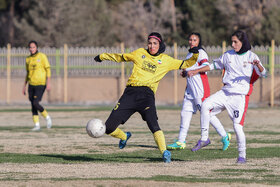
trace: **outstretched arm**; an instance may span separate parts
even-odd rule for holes
[[[201,68],[193,70],[191,70],[187,72],[187,76],[190,77],[195,75],[199,73],[205,72],[210,70],[210,68],[207,64],[207,66],[205,66]]]
[[[103,53],[101,54],[96,56],[94,59],[96,62],[102,62],[103,60],[107,60],[111,61],[120,62],[128,61],[127,56],[129,56],[129,54],[125,54],[111,53]]]

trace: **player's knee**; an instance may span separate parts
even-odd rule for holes
[[[155,131],[161,130],[158,123],[157,119],[152,119],[154,120],[148,120],[146,121],[149,128],[152,133],[157,132]]]
[[[201,108],[200,110],[202,114],[203,112],[207,111],[210,111],[212,107],[211,104],[211,102],[209,102],[206,100],[202,103]]]
[[[237,132],[243,129],[243,126],[242,125],[238,123],[234,123],[233,126],[233,127],[235,131],[236,132]]]
[[[32,104],[34,107],[34,108],[38,110],[40,107],[39,101],[38,100],[34,100],[33,99]]]

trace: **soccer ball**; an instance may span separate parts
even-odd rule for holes
[[[100,137],[105,133],[106,127],[102,122],[100,119],[92,119],[89,121],[88,122],[86,126],[86,130],[89,136],[93,137],[94,138],[98,138]]]

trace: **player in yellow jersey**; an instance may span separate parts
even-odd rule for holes
[[[157,89],[159,82],[164,76],[167,73],[172,70],[184,69],[193,65],[196,63],[198,55],[198,50],[194,47],[192,57],[187,60],[177,60],[163,53],[165,50],[165,45],[160,34],[153,31],[148,37],[148,49],[140,48],[130,53],[118,54],[103,53],[95,57],[95,61],[100,62],[104,60],[108,60],[118,62],[133,62],[134,66],[133,67],[132,73],[127,82],[126,89],[105,123],[106,127],[106,133],[116,138],[120,138],[119,147],[121,150],[125,147],[128,140],[131,136],[131,132],[123,132],[118,126],[125,123],[134,112],[139,112],[153,134],[155,141],[161,153],[164,162],[171,162],[171,153],[166,148],[165,138],[163,133],[159,126],[155,103],[155,99],[154,95]]]
[[[51,74],[50,65],[47,58],[45,54],[38,52],[38,45],[36,41],[30,41],[28,45],[30,53],[32,53],[26,59],[26,70],[27,72],[23,88],[23,91],[22,91],[25,96],[26,92],[26,87],[27,83],[29,84],[28,89],[29,99],[31,103],[32,109],[33,120],[35,125],[32,131],[38,131],[40,130],[40,126],[38,112],[38,110],[45,119],[46,119],[47,123],[47,128],[51,128],[52,124],[51,118],[50,117],[47,112],[39,103],[41,101],[43,94],[45,90],[49,91],[51,87],[50,80]]]

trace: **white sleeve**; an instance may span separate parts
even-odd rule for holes
[[[224,63],[223,62],[224,58],[224,54],[217,59],[215,59],[213,60],[213,64],[210,64],[214,66],[212,68],[217,70],[218,69],[224,69]],[[211,65],[210,68],[211,70]]]
[[[209,65],[210,71],[214,70],[215,68],[214,69],[214,64],[213,63]]]
[[[261,72],[260,71],[258,67],[256,66],[254,66],[254,68],[256,72],[259,76],[266,77],[266,70],[262,64],[258,56],[256,55],[255,54],[253,58],[255,58],[251,60],[258,60],[259,61],[261,66],[262,66],[264,70]]]
[[[199,53],[198,62],[200,66],[204,65],[203,66],[209,65],[209,59],[207,54],[203,49],[199,49]]]

